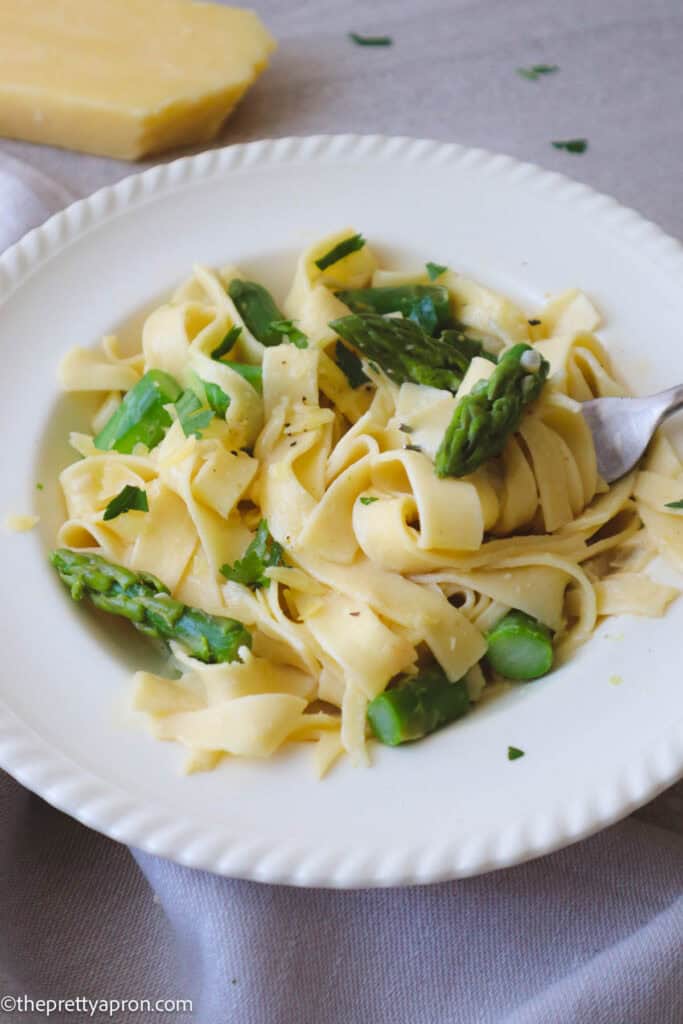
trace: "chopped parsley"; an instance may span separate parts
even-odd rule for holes
[[[193,390],[188,389],[184,391],[175,404],[175,408],[183,431],[186,437],[193,435],[198,438],[202,437],[202,430],[210,423],[214,416],[213,410],[202,406],[201,400]]]
[[[36,483],[36,489],[40,491],[42,491],[44,490],[44,486],[41,482],[37,482],[39,483]]]
[[[399,431],[408,434],[412,434],[414,431],[414,427],[404,423],[401,423],[398,428]]]
[[[564,150],[570,153],[577,154],[581,154],[585,152],[588,147],[588,140],[579,138],[576,139],[551,141],[552,146],[557,149]]]
[[[360,46],[389,46],[393,44],[393,39],[389,36],[366,36],[353,32],[349,32],[348,35],[353,42]]]
[[[525,752],[519,748],[512,746],[508,746],[508,760],[512,761],[516,760],[525,756]]]
[[[362,496],[358,499],[362,505],[367,506],[379,500],[377,497],[369,496]]]
[[[254,590],[268,586],[270,581],[264,572],[268,568],[283,564],[283,548],[279,543],[275,542],[269,533],[267,521],[263,518],[258,525],[255,537],[247,547],[242,558],[235,561],[234,565],[224,564],[219,571],[226,579],[246,586]]]
[[[528,80],[536,81],[543,75],[551,74],[556,72],[560,69],[558,65],[537,64],[529,67],[518,67],[516,70],[518,75]]]
[[[345,346],[341,341],[337,341],[335,348],[335,359],[338,366],[345,374],[352,389],[356,389],[363,384],[368,382],[369,379],[363,370],[361,361],[357,354]]]
[[[211,359],[219,360],[233,348],[237,341],[242,331],[241,325],[233,325],[221,342],[211,353]]]
[[[363,248],[365,244],[365,238],[360,234],[356,234],[341,241],[320,258],[314,261],[319,270],[324,270],[336,263],[347,256]]]
[[[678,500],[670,503],[666,503],[665,507],[673,509],[683,509],[683,500]]]
[[[231,402],[230,396],[216,383],[202,379],[196,373],[190,372],[190,388],[198,398],[202,407],[207,407],[212,411],[220,418],[224,419]]]
[[[420,446],[409,444],[408,444],[404,446],[404,450],[408,451],[421,452],[422,452],[422,448]]]
[[[541,325],[542,321],[538,319],[533,318],[535,319],[530,319],[527,321],[530,326],[536,326]]]
[[[425,264],[430,281],[434,281],[440,276],[447,271],[448,267],[447,266],[438,264],[430,261]]]
[[[260,394],[262,393],[262,370],[261,366],[246,364],[235,362],[226,362],[227,366],[242,377]]]
[[[207,399],[208,405],[218,417],[224,419],[231,402],[230,396],[224,392],[222,388],[216,383],[208,381],[203,381]]]
[[[308,340],[305,334],[301,330],[297,328],[292,320],[278,320],[270,322],[270,328],[280,334],[284,336],[293,344],[300,349],[304,349],[308,347]]]
[[[106,521],[111,520],[126,512],[134,510],[146,512],[149,510],[147,495],[145,491],[136,486],[130,485],[125,485],[118,495],[109,502],[104,512],[103,519]]]

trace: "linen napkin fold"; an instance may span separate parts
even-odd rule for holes
[[[0,153],[0,252],[18,240],[30,229],[45,221],[50,215],[70,203],[76,198],[69,190],[30,166]]]
[[[458,1024],[680,1024],[683,1015],[683,784],[677,785],[633,817],[567,849],[522,866],[459,882],[403,889],[345,892],[294,889],[221,878],[133,850],[134,861],[121,855],[120,848],[48,807],[0,773],[0,978],[34,995],[145,995],[165,986],[164,997],[193,999],[193,1011],[154,1015],[157,1021],[189,1020],[202,1024]],[[33,169],[4,156],[0,158],[0,251],[72,198],[68,191]],[[117,1015],[122,1024],[142,1019],[139,1013]],[[167,915],[150,923],[158,903]],[[135,861],[155,893],[153,903]],[[130,935],[139,936],[140,948],[130,949]],[[55,959],[55,935],[62,951]]]

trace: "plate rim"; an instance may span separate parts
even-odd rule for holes
[[[589,797],[566,813],[535,815],[504,830],[461,843],[452,837],[437,844],[397,851],[364,850],[352,841],[334,850],[296,847],[287,840],[255,842],[248,837],[225,844],[225,835],[156,807],[149,799],[137,798],[80,765],[42,738],[0,699],[0,766],[19,782],[71,817],[115,840],[189,866],[232,877],[309,887],[348,888],[422,884],[475,875],[521,863],[576,842],[623,818],[683,776],[683,721],[673,721],[670,731],[613,780],[609,801],[591,802]],[[31,231],[0,255],[0,306],[33,272],[72,243],[124,211],[185,186],[255,164],[277,165],[299,158],[309,163],[322,158],[379,159],[464,166],[551,194],[554,200],[580,206],[628,246],[637,243],[667,275],[683,272],[683,245],[659,226],[617,200],[563,174],[484,149],[433,140],[371,134],[322,134],[259,140],[213,149],[138,171],[67,206]]]

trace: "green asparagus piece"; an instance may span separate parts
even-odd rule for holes
[[[228,293],[248,329],[255,338],[265,346],[276,346],[282,343],[282,332],[276,329],[272,324],[283,321],[284,316],[275,303],[270,293],[261,285],[255,282],[247,281],[236,278],[231,281],[228,286]]]
[[[266,568],[282,565],[283,547],[270,536],[267,520],[263,519],[259,522],[255,536],[246,549],[242,558],[235,561],[234,565],[224,564],[220,570],[223,576],[227,579],[247,586],[254,590],[268,586],[270,581],[265,572]]]
[[[553,664],[553,654],[552,633],[549,628],[525,613],[518,610],[513,610],[503,617],[487,635],[488,644],[487,657],[489,663],[494,670],[508,679],[522,681],[535,679],[549,672]]]
[[[550,364],[527,344],[517,344],[505,352],[488,381],[479,381],[468,395],[464,396],[457,405],[435,457],[435,468],[438,476],[463,476],[472,472],[491,457],[500,454],[508,439],[518,427],[525,408],[539,396],[548,374]]]
[[[137,629],[150,636],[178,642],[189,655],[205,663],[228,662],[238,660],[238,650],[244,646],[251,647],[251,635],[241,622],[231,618],[214,616],[173,599],[164,585],[153,575],[143,572],[136,573],[111,563],[97,555],[80,553],[65,549],[58,549],[51,554],[51,561],[76,602],[87,596],[95,606],[103,610],[129,619]]]
[[[245,379],[260,394],[262,394],[262,367],[254,365],[227,361],[224,364],[229,367]]]
[[[174,378],[162,370],[149,370],[126,394],[122,402],[99,433],[94,437],[94,446],[102,450],[115,450],[129,455],[137,444],[141,443],[152,449],[160,442],[171,423],[171,418],[163,407],[178,400],[182,390]]]
[[[338,291],[336,296],[355,313],[362,314],[378,313],[382,315],[399,312],[405,317],[416,322],[429,334],[434,335],[441,330],[454,326],[454,321],[451,312],[449,293],[445,287],[434,285],[417,285],[392,286]]]
[[[369,379],[363,370],[361,361],[357,354],[345,346],[341,341],[337,341],[335,347],[335,360],[337,364],[346,376],[351,388],[355,389],[368,382]]]
[[[450,682],[440,668],[431,668],[415,676],[402,675],[392,686],[369,703],[367,710],[367,717],[374,734],[383,743],[392,746],[419,739],[462,716],[470,709],[470,699],[464,681]]]
[[[413,382],[453,391],[457,390],[474,355],[487,355],[479,342],[456,330],[444,331],[439,338],[430,337],[413,321],[401,318],[387,318],[378,314],[353,314],[330,322],[330,326],[348,343],[377,365],[396,383]]]

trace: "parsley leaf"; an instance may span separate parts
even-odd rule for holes
[[[273,540],[269,533],[267,521],[263,518],[258,525],[255,537],[248,546],[241,560],[236,560],[233,566],[226,564],[221,567],[220,572],[227,579],[247,586],[254,590],[267,586],[271,580],[265,575],[265,568],[281,565],[283,561],[283,549],[281,545]]]
[[[570,153],[577,154],[584,153],[588,147],[588,140],[584,139],[572,139],[568,140],[562,140],[552,141],[552,145],[554,148],[564,150]]]
[[[678,500],[670,503],[666,503],[665,507],[673,509],[683,509],[683,500]]]
[[[205,380],[190,370],[190,380],[189,387],[198,399],[201,407],[207,407],[219,417],[224,419],[231,402],[230,396],[217,384],[211,381]]]
[[[305,334],[297,328],[292,320],[279,320],[270,322],[270,328],[280,334],[285,336],[290,342],[300,349],[304,349],[308,347],[308,340]]]
[[[262,394],[262,367],[260,366],[235,362],[226,362],[227,366],[242,377],[260,394]]]
[[[447,271],[448,267],[447,266],[438,264],[430,261],[425,264],[430,281],[434,281],[440,276]]]
[[[356,234],[340,242],[320,258],[314,261],[316,266],[323,271],[347,256],[363,248],[365,244],[365,240],[361,234]]]
[[[176,409],[181,426],[186,437],[193,435],[198,438],[202,437],[201,431],[213,420],[214,412],[210,409],[202,408],[202,402],[194,391],[188,389],[183,393],[175,404]]]
[[[132,510],[147,512],[149,509],[147,496],[145,491],[133,485],[125,485],[118,495],[109,502],[104,512],[103,519],[107,521],[115,518],[122,514]]]
[[[233,348],[237,341],[242,331],[241,325],[233,325],[221,342],[211,353],[211,359],[219,360]]]
[[[525,752],[517,747],[512,746],[508,746],[508,760],[513,761],[525,756]]]
[[[361,504],[367,506],[379,500],[377,497],[369,496],[360,496],[359,500]]]
[[[36,484],[36,489],[40,491],[43,491],[44,487],[43,483],[39,482],[37,483]]]
[[[393,44],[393,39],[389,36],[364,36],[353,32],[349,32],[348,35],[353,42],[360,46],[389,46]]]
[[[540,76],[555,73],[560,69],[558,65],[535,64],[529,67],[518,67],[516,70],[520,76],[533,81],[538,80]]]
[[[231,402],[230,396],[224,392],[222,388],[216,383],[208,381],[202,381],[206,394],[208,405],[219,418],[224,419]]]
[[[358,355],[344,345],[341,341],[337,341],[335,348],[335,357],[337,364],[347,377],[350,386],[353,390],[370,380],[363,370],[361,361]]]

